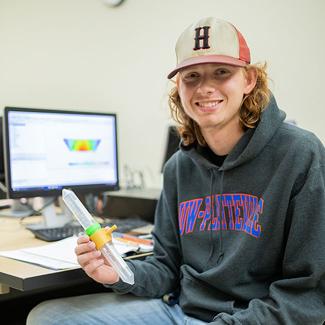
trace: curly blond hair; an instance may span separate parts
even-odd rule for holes
[[[257,76],[256,85],[250,93],[244,97],[239,113],[240,117],[240,123],[244,130],[248,128],[255,128],[260,118],[262,112],[269,102],[270,98],[270,92],[268,88],[268,78],[266,70],[267,65],[265,64],[259,64],[249,65],[244,68],[246,72],[249,70],[254,70]],[[177,128],[185,146],[189,145],[196,142],[202,146],[206,146],[206,142],[197,123],[186,114],[181,102],[177,87],[174,87],[170,92],[168,101],[172,118],[179,124]]]

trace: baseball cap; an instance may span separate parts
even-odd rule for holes
[[[176,51],[177,63],[176,67],[168,74],[168,79],[170,79],[176,75],[178,71],[186,67],[204,63],[220,63],[243,67],[250,63],[250,51],[244,38],[240,32],[230,23],[226,21],[212,17],[204,18],[186,28],[184,32],[180,36],[177,41],[175,51]]]

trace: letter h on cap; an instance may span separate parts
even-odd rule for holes
[[[209,37],[209,30],[210,26],[206,26],[202,27],[199,27],[195,29],[196,34],[195,35],[195,45],[193,49],[193,50],[206,49],[210,48],[208,41]],[[200,46],[200,41],[202,41],[203,39],[203,46]],[[201,35],[201,31],[203,28],[203,35]]]

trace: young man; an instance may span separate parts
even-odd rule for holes
[[[87,237],[79,238],[76,252],[80,265],[90,277],[119,293],[133,293],[125,295],[108,293],[50,301],[37,306],[28,317],[28,324],[247,324],[322,324],[325,319],[325,184],[325,151],[321,142],[311,133],[284,122],[285,113],[279,110],[274,98],[268,89],[265,67],[250,64],[250,51],[241,33],[230,23],[213,18],[205,18],[187,28],[179,38],[176,48],[178,64],[168,77],[175,78],[176,87],[170,93],[170,104],[173,116],[178,123],[182,142],[180,150],[165,165],[163,190],[157,206],[153,236],[155,241],[154,255],[143,261],[127,262],[135,275],[135,285],[129,285],[120,281],[117,274],[101,257]],[[160,298],[169,293],[171,298],[168,305]]]

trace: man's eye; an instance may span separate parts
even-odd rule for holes
[[[230,73],[230,71],[226,69],[219,69],[215,71],[215,74],[218,76],[222,76],[226,75]]]
[[[185,80],[183,81],[193,81],[198,79],[199,78],[199,74],[197,73],[192,72],[194,73],[189,73],[185,75],[184,75],[183,79]]]

